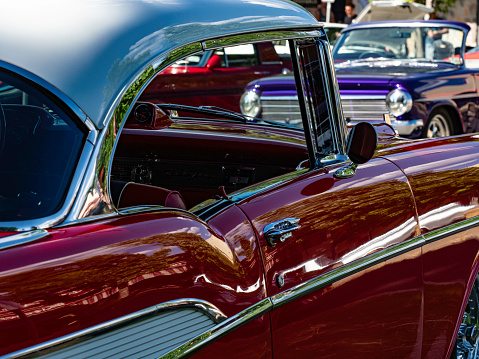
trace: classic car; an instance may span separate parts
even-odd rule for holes
[[[479,131],[478,92],[478,70],[465,65],[464,58],[465,41],[469,26],[462,23],[431,20],[427,21],[395,21],[362,23],[350,26],[342,31],[333,49],[333,55],[345,119],[352,125],[360,121],[381,122],[384,114],[388,114],[393,125],[401,136],[410,138],[427,137],[441,137]],[[301,125],[295,90],[294,76],[269,77],[249,83],[241,100],[242,112],[249,116]]]
[[[0,47],[0,146],[0,358],[295,358],[464,358],[477,353],[479,242],[479,136],[472,134],[429,140],[411,140],[398,137],[390,125],[361,122],[348,131],[342,111],[329,43],[323,28],[308,11],[288,0],[180,0],[68,1],[46,0],[25,5],[23,1],[1,2]],[[272,121],[253,122],[242,114],[214,107],[143,101],[142,95],[162,71],[189,57],[238,45],[273,43],[288,41],[304,130]]]

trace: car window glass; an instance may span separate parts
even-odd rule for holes
[[[0,73],[0,217],[2,221],[18,221],[45,217],[58,211],[64,200],[68,185],[73,175],[85,137],[84,133],[80,129],[51,99],[22,81]]]
[[[298,49],[300,62],[302,66],[302,71],[303,79],[302,83],[304,95],[307,103],[307,110],[311,118],[312,134],[315,148],[320,158],[325,157],[333,153],[333,143],[331,127],[332,128],[329,104],[327,98],[327,88],[324,82],[323,69],[324,64],[322,63],[320,54],[316,43],[299,45]]]
[[[464,36],[463,31],[453,28],[434,26],[429,27],[391,27],[385,28],[379,27],[363,29],[358,29],[346,32],[341,36],[334,49],[333,56],[337,64],[345,61],[364,60],[375,58],[390,59],[431,60],[449,62],[454,64],[458,64],[462,63],[461,53]]]

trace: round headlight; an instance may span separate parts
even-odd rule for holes
[[[395,89],[389,93],[386,99],[386,104],[391,114],[397,117],[398,116],[402,115],[411,110],[413,101],[411,95],[407,92],[399,89]]]
[[[248,116],[255,117],[258,115],[261,109],[260,99],[258,94],[256,92],[252,91],[248,91],[243,94],[240,100],[240,107],[243,114]]]

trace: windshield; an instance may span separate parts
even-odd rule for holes
[[[339,63],[347,61],[364,60],[375,58],[388,59],[427,60],[435,60],[448,62],[454,64],[461,64],[464,35],[463,31],[452,28],[435,26],[437,27],[385,27],[359,28],[343,33],[338,40],[333,50],[333,55],[335,63]]]

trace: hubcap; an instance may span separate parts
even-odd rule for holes
[[[427,137],[430,138],[443,137],[450,136],[450,131],[447,119],[442,115],[440,114],[436,114],[431,120],[429,123],[427,130]]]
[[[477,282],[473,286],[471,293],[458,334],[456,342],[456,349],[457,359],[479,359],[479,354],[478,350],[479,334],[478,318],[479,312],[479,302]]]

